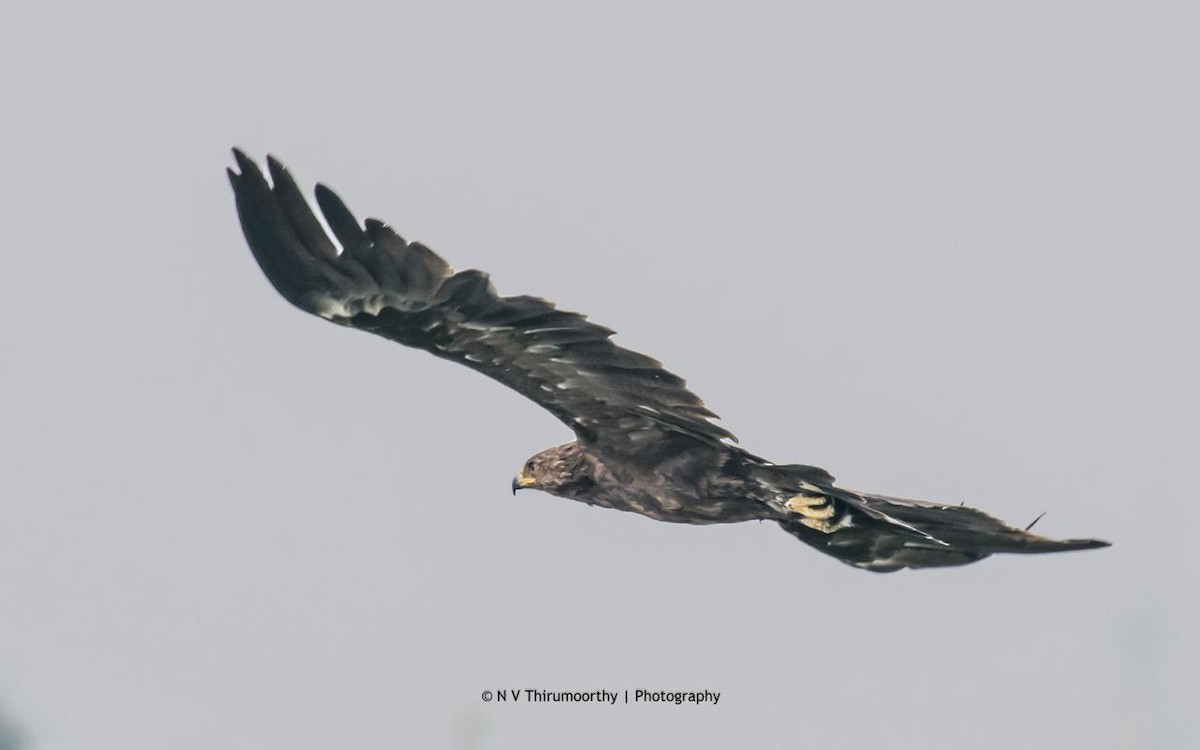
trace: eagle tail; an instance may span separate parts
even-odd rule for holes
[[[1023,529],[1011,526],[979,510],[962,505],[950,505],[856,492],[830,487],[823,493],[839,512],[820,524],[804,516],[805,506],[795,506],[800,512],[798,520],[780,520],[784,530],[813,546],[851,565],[872,571],[889,572],[905,568],[942,567],[968,564],[998,553],[1034,554],[1109,547],[1109,542],[1095,539],[1074,539],[1058,540],[1040,536],[1029,531],[1033,523]]]

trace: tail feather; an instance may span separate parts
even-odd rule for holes
[[[1109,546],[1108,542],[1095,539],[1050,539],[1010,525],[979,510],[962,505],[947,505],[832,488],[826,488],[827,495],[843,504],[846,521],[830,529],[819,529],[800,520],[780,520],[782,528],[807,543],[855,567],[881,572],[889,572],[904,568],[941,567],[969,564],[997,553],[1029,554],[1091,549]]]
[[[1076,550],[1111,546],[1109,542],[1093,539],[1078,539],[1056,540],[1034,534],[1028,530],[1033,524],[1025,529],[1015,528],[980,510],[963,505],[946,505],[879,495],[863,494],[866,502],[891,516],[914,526],[951,545],[972,545],[992,553],[1037,553]]]

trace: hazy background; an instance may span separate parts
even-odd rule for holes
[[[6,226],[0,406],[0,707],[28,750],[427,748],[785,747],[789,748],[1200,747],[1196,711],[1200,573],[1194,548],[1200,180],[1195,3],[1008,3],[986,10],[957,3],[774,3],[721,11],[694,5],[431,4],[343,2],[332,4],[241,2],[172,10],[158,3],[3,4],[0,14],[0,204]],[[328,181],[361,216],[379,215],[461,267],[486,268],[502,292],[542,294],[620,331],[619,342],[658,357],[688,381],[756,454],[826,466],[848,487],[979,505],[1017,524],[1048,510],[1040,532],[1113,539],[1113,549],[1057,556],[994,558],[969,568],[878,576],[839,565],[770,526],[677,527],[530,493],[511,499],[508,481],[528,455],[570,437],[549,415],[472,371],[301,315],[271,290],[245,247],[224,173],[231,145],[282,157],[304,185]],[[723,694],[718,707],[483,704],[484,688],[711,690]]]

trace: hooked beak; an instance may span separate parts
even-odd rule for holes
[[[512,489],[512,493],[515,497],[517,490],[529,487],[534,484],[534,480],[526,475],[525,475],[523,471],[518,473],[512,481],[511,487]]]

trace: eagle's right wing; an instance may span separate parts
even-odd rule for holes
[[[667,433],[683,434],[712,444],[734,439],[731,434],[711,421],[715,417],[680,379],[651,358],[613,344],[612,331],[536,297],[498,297],[486,274],[473,269],[454,273],[445,261],[422,244],[406,241],[381,222],[369,219],[363,228],[333,191],[318,184],[316,201],[342,248],[340,253],[323,229],[287,169],[269,156],[270,184],[254,162],[237,150],[233,151],[241,173],[228,170],[243,231],[255,257],[271,284],[293,305],[341,325],[368,331],[471,367],[527,396],[572,428],[581,440],[601,443],[606,450],[625,452],[661,439]]]
[[[1032,523],[1024,529],[1011,526],[980,510],[963,505],[951,505],[857,492],[828,486],[811,495],[797,495],[796,520],[780,520],[783,529],[812,546],[853,566],[877,572],[890,572],[905,568],[945,567],[967,564],[998,553],[1044,553],[1110,547],[1107,541],[1092,539],[1053,539],[1030,533]]]

